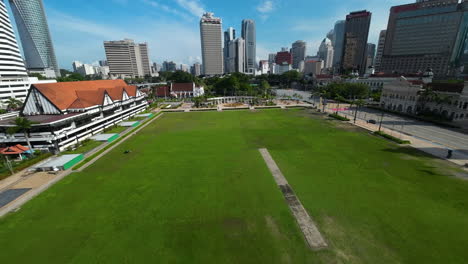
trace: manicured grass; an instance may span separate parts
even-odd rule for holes
[[[62,155],[73,154],[84,154],[98,147],[104,143],[99,141],[93,140],[87,140],[83,142],[81,142],[81,145],[77,148],[73,150],[65,151],[61,153]]]
[[[190,113],[167,113],[82,172],[72,174],[24,206],[20,211],[0,220],[0,263],[316,263],[464,263],[468,256],[468,183],[450,176],[460,170],[408,148],[404,148],[338,121],[330,121],[308,110],[267,110],[255,112],[245,111]],[[309,250],[283,198],[257,149],[261,147],[267,147],[294,190],[316,222],[331,246],[329,250],[314,252]],[[131,154],[122,154],[127,149],[133,150]]]
[[[126,130],[129,127],[118,126],[120,125],[115,125],[115,126],[108,128],[103,132],[101,133],[106,134],[119,134]]]

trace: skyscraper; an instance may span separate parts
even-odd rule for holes
[[[365,10],[361,11],[353,12],[346,16],[344,47],[342,59],[342,70],[357,70],[361,74],[365,74],[366,56],[366,50],[371,19],[371,13]]]
[[[28,78],[23,59],[21,55],[6,7],[5,3],[1,0],[0,1],[0,104],[3,108],[7,106],[2,104],[10,98],[15,98],[22,101],[26,98],[29,89],[32,83],[46,83],[57,82],[54,80],[48,80],[40,81],[34,77]]]
[[[257,69],[256,60],[256,30],[255,21],[250,19],[244,19],[242,22],[242,37],[245,41],[245,71],[248,73],[255,73],[256,67]]]
[[[292,49],[291,51],[293,59],[293,66],[292,64],[293,69],[299,69],[299,65],[301,61],[304,61],[306,54],[306,42],[302,41],[303,40],[298,40],[292,44]]]
[[[229,27],[224,33],[224,68],[225,72],[228,72],[227,67],[228,69],[228,60],[230,56],[229,51],[229,42],[232,41],[236,38],[235,29],[231,27]]]
[[[374,65],[375,63],[375,69],[376,71],[380,71],[380,67],[383,53],[385,43],[386,35],[386,30],[382,30],[379,35],[379,39],[377,49],[375,60]]]
[[[324,61],[324,67],[325,69],[329,69],[332,68],[333,64],[334,51],[331,40],[327,38],[325,38],[322,42],[319,48],[318,54],[317,54],[320,59]]]
[[[209,76],[218,75],[222,75],[224,71],[223,55],[222,40],[222,19],[215,17],[213,13],[204,13],[200,21],[201,46],[202,52],[202,66],[204,74]]]
[[[228,72],[237,72],[244,73],[245,71],[245,40],[242,38],[238,38],[234,40],[229,42],[229,52],[230,56],[228,59]]]
[[[335,22],[335,26],[333,31],[334,35],[334,41],[332,42],[334,50],[333,62],[333,66],[337,69],[341,68],[340,67],[343,53],[344,43],[345,29],[346,21],[342,20]]]
[[[55,77],[53,75],[60,78],[60,70],[56,58],[50,33],[42,0],[9,0],[15,18],[25,57],[27,69],[31,72],[39,72],[49,76],[46,77]],[[48,74],[53,71],[55,73]]]
[[[435,76],[445,76],[449,72],[450,60],[453,51],[457,50],[455,46],[457,35],[460,31],[461,20],[464,13],[468,10],[466,6],[467,2],[459,4],[457,0],[434,0],[432,1],[419,1],[416,3],[398,6],[394,6],[390,9],[390,13],[380,70],[387,73],[397,72],[401,74],[409,73],[424,72],[427,68],[431,68]]]
[[[368,43],[367,45],[366,52],[366,68],[368,68],[372,66],[374,66],[375,55],[376,49],[376,45],[372,43]]]
[[[16,40],[8,14],[6,7],[3,1],[4,0],[0,0],[0,17],[3,19],[0,19],[0,66],[0,81],[6,78],[17,77],[27,77],[26,69],[17,44]]]
[[[151,75],[151,69],[148,52],[147,43],[141,43],[139,44],[130,39],[124,39],[126,40],[114,41],[105,41],[104,46],[108,64],[110,69],[110,74],[116,77],[143,77],[147,75]]]

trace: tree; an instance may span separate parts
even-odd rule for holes
[[[16,110],[20,108],[23,104],[22,102],[14,98],[9,98],[6,102],[7,106],[7,109],[12,110]]]
[[[81,75],[77,73],[72,73],[67,76],[63,77],[61,77],[57,78],[57,82],[65,82],[82,81],[86,79]]]
[[[29,76],[31,77],[35,77],[39,79],[40,80],[44,80],[48,79],[39,73],[30,73]]]
[[[356,107],[354,119],[354,123],[356,123],[357,116],[359,108],[365,105],[365,101],[361,99],[358,100],[353,103],[357,106]]]
[[[14,122],[15,126],[8,129],[7,133],[12,134],[13,134],[17,132],[23,132],[28,146],[30,150],[32,155],[34,156],[34,152],[28,136],[28,134],[32,126],[33,122],[32,122],[26,118],[22,117],[17,117]]]

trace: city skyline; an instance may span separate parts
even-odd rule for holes
[[[132,4],[126,0],[112,0],[100,1],[93,6],[85,5],[83,0],[73,0],[66,3],[56,0],[45,0],[44,3],[58,61],[61,68],[71,69],[71,61],[78,60],[89,63],[93,63],[105,58],[105,52],[101,45],[102,41],[131,38],[138,42],[148,42],[151,52],[151,60],[162,64],[163,59],[191,65],[196,62],[201,62],[200,42],[198,22],[204,11],[213,12],[223,20],[223,32],[231,25],[239,32],[241,31],[240,21],[244,19],[252,19],[256,22],[257,40],[257,53],[256,60],[267,59],[269,53],[275,53],[285,46],[290,46],[295,40],[303,40],[307,42],[308,55],[314,55],[317,51],[320,43],[337,20],[343,20],[348,12],[367,9],[373,12],[369,42],[377,43],[380,30],[386,28],[390,6],[414,2],[399,0],[381,2],[376,0],[354,0],[344,3],[332,0],[325,3],[312,3],[300,0],[292,7],[282,0],[274,1],[253,1],[219,2],[208,0],[168,0],[164,1],[138,0]],[[313,7],[317,11],[312,18],[307,7]],[[117,20],[118,14],[124,14],[127,19]],[[135,27],[135,23],[142,26]]]

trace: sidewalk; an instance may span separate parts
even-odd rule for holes
[[[385,133],[401,139],[403,140],[407,140],[411,142],[410,146],[417,149],[436,157],[444,159],[462,167],[464,170],[468,171],[468,167],[464,167],[468,163],[468,156],[462,153],[458,152],[454,152],[451,159],[447,159],[448,147],[444,146],[441,144],[432,141],[417,137],[408,135],[395,130],[390,129],[385,127],[381,127],[381,131]],[[371,124],[359,119],[358,118],[354,124],[354,116],[343,112],[339,112],[339,114],[348,118],[350,123],[370,131],[373,132],[378,131],[379,127],[379,124]],[[333,111],[326,111],[326,113],[333,113]]]

